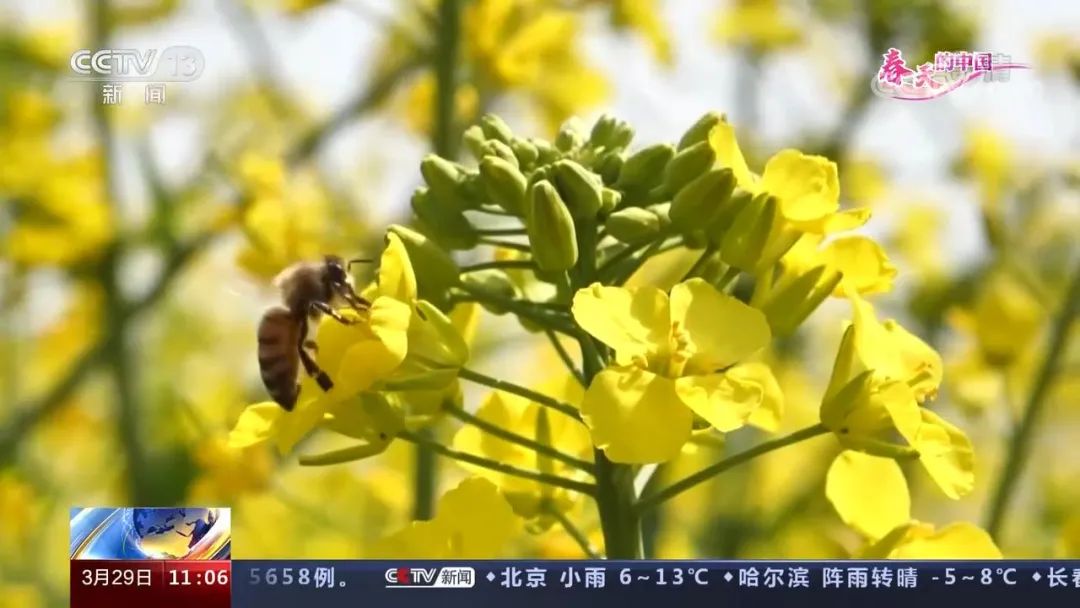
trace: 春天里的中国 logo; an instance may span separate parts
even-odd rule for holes
[[[935,53],[933,62],[922,63],[913,68],[908,67],[899,49],[891,48],[882,55],[883,60],[876,74],[871,81],[871,89],[879,96],[894,99],[912,101],[925,101],[939,98],[965,85],[980,80],[987,82],[1008,82],[1011,70],[1029,68],[1027,64],[1013,63],[1010,56],[995,52],[941,51]]]

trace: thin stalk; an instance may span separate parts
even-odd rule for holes
[[[641,498],[635,505],[635,511],[642,512],[654,508],[665,501],[710,479],[728,470],[764,454],[792,445],[828,432],[829,431],[820,423],[792,433],[786,436],[762,443],[754,447],[724,459],[655,493]]]
[[[576,527],[562,511],[555,507],[547,506],[546,511],[555,518],[567,533],[575,542],[587,557],[591,559],[602,559],[602,557],[592,546],[588,539],[581,530]]]
[[[986,526],[987,531],[993,538],[998,539],[1013,494],[1030,451],[1034,429],[1055,379],[1060,371],[1060,360],[1065,352],[1072,325],[1080,311],[1080,264],[1074,269],[1062,307],[1053,325],[1046,354],[1028,398],[1024,412],[1010,439],[1004,467],[993,496]]]
[[[486,229],[477,229],[476,233],[482,236],[525,236],[527,233],[525,228],[488,228]]]
[[[508,430],[472,414],[459,407],[445,407],[445,411],[462,422],[508,442],[518,445],[542,455],[561,462],[569,466],[591,474],[594,468],[592,463],[560,451],[552,446]]]
[[[397,437],[418,445],[423,445],[439,455],[471,464],[505,474],[535,481],[592,496],[596,488],[593,484],[565,478],[560,476],[520,468],[504,463],[454,449],[432,440],[427,439],[420,435],[411,431],[404,430],[398,433]]]
[[[478,242],[483,245],[517,251],[531,253],[532,249],[528,244],[492,238],[480,238]]]
[[[493,269],[536,269],[534,262],[530,260],[496,260],[461,266],[460,272],[465,273]]]
[[[567,369],[574,377],[578,383],[584,386],[585,382],[581,372],[574,361],[571,355],[560,341],[558,335],[550,329],[546,329],[545,333],[555,350]]]
[[[458,374],[459,378],[519,396],[562,413],[580,421],[580,415],[576,408],[570,404],[513,383],[488,376],[466,368],[461,368]]]

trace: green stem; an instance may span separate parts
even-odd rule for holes
[[[458,76],[456,72],[460,43],[460,21],[461,11],[460,0],[440,0],[437,17],[436,46],[433,57],[436,86],[435,111],[432,141],[435,153],[446,158],[455,158],[458,139],[455,127],[455,103]]]
[[[665,501],[730,469],[762,455],[829,432],[823,425],[819,423],[792,433],[786,436],[762,443],[752,448],[728,457],[653,494],[645,496],[638,500],[634,507],[636,511],[641,512],[654,508]]]
[[[592,546],[587,537],[570,520],[563,512],[556,507],[546,505],[546,511],[555,518],[567,533],[576,543],[587,557],[591,559],[601,559],[601,557]]]
[[[562,452],[547,444],[528,437],[517,434],[472,414],[459,407],[444,407],[449,414],[466,424],[474,426],[480,430],[511,443],[527,448],[539,454],[561,462],[569,466],[591,474],[594,468],[592,463]]]
[[[476,233],[482,236],[525,236],[527,233],[525,228],[489,228],[487,229],[477,229]]]
[[[129,346],[127,307],[119,275],[125,245],[117,238],[106,250],[100,264],[104,297],[103,323],[110,338],[104,345],[103,354],[112,378],[117,432],[126,461],[130,498],[136,504],[148,505],[154,502],[151,464],[140,428],[139,411],[135,383],[135,361]],[[111,126],[107,107],[103,105],[99,87],[95,87],[95,94],[90,100],[98,142],[102,150],[103,194],[111,202],[113,218],[121,218],[115,169],[116,142]],[[95,0],[91,10],[91,29],[94,48],[108,48],[110,33],[110,8],[108,0]]]
[[[501,298],[480,290],[474,289],[462,283],[458,288],[468,294],[468,298],[457,298],[457,301],[472,301],[483,304],[487,304],[496,308],[502,308],[522,318],[553,330],[572,335],[576,335],[574,328],[570,326],[563,305],[556,307],[528,300]]]
[[[451,160],[456,157],[456,150],[459,139],[455,126],[455,104],[458,75],[456,71],[460,42],[460,0],[440,0],[436,17],[435,48],[432,57],[436,88],[431,142],[434,153]],[[417,444],[414,456],[414,467],[413,518],[420,520],[430,519],[434,514],[438,473],[435,453],[430,446],[436,444],[433,428],[425,427],[416,435],[426,441]]]
[[[578,368],[569,352],[560,341],[558,335],[550,329],[546,329],[545,333],[562,361],[567,369],[583,387],[585,382],[581,372]]]
[[[531,253],[532,249],[528,244],[492,238],[480,238],[478,242],[483,245],[499,248],[523,252],[527,253]]]
[[[576,408],[570,404],[513,383],[488,376],[466,368],[461,368],[458,374],[459,378],[519,396],[562,413],[580,421],[580,415]]]
[[[505,474],[535,481],[592,496],[595,490],[595,485],[541,472],[523,469],[508,464],[450,448],[438,442],[424,438],[421,434],[406,430],[398,433],[397,437],[416,444],[421,445],[442,456],[471,464]]]
[[[635,498],[634,483],[635,472],[631,465],[611,462],[602,450],[594,448],[594,460],[596,483],[596,499],[605,545],[605,553],[609,559],[639,559],[644,558],[640,519],[633,507]],[[571,276],[574,280],[573,289],[580,289],[596,281],[599,275],[596,261],[597,235],[595,225],[580,226],[577,234],[579,251],[590,253],[580,256]],[[579,331],[578,340],[582,352],[584,385],[588,386],[605,365],[601,352],[588,334]]]
[[[461,266],[460,273],[465,273],[493,269],[536,269],[535,264],[530,260],[496,260]]]
[[[1031,448],[1031,442],[1036,422],[1043,409],[1048,394],[1058,373],[1060,360],[1065,352],[1070,331],[1080,309],[1080,264],[1074,269],[1061,310],[1053,325],[1047,352],[1029,395],[1024,413],[1010,439],[1004,468],[993,496],[986,526],[987,532],[998,540],[1010,501]]]

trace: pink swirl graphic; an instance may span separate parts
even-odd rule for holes
[[[888,98],[909,101],[927,101],[936,99],[954,91],[980,77],[996,72],[1017,69],[1030,69],[1030,65],[1019,63],[1005,63],[996,65],[990,70],[978,70],[970,72],[958,80],[943,84],[939,89],[928,86],[915,86],[907,84],[896,86],[887,83],[876,76],[872,78],[871,87],[875,94]]]

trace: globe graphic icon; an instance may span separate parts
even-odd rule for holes
[[[218,518],[213,509],[199,508],[135,508],[130,510],[129,541],[136,545],[145,555],[168,559],[181,558],[188,554],[192,546],[208,532]]]

